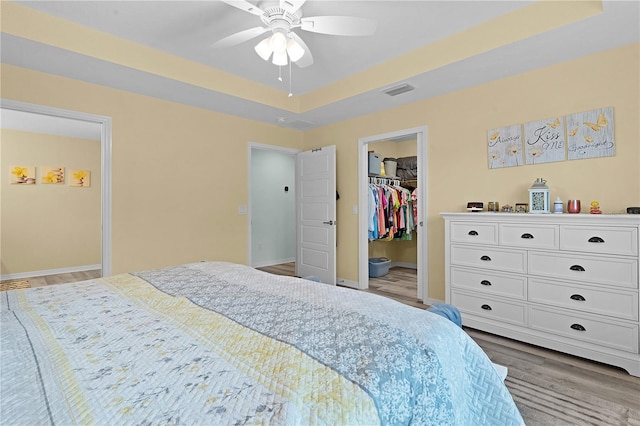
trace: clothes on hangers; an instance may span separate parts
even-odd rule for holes
[[[392,240],[396,239],[405,240],[412,240],[412,231],[415,230],[414,205],[411,192],[407,188],[401,187],[398,181],[381,178],[370,178],[368,201],[368,233],[369,241],[380,240]]]

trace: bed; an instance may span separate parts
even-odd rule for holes
[[[315,424],[340,425],[407,424],[506,425],[524,423],[510,395],[485,353],[459,327],[441,316],[368,293],[290,277],[274,275],[241,265],[224,262],[200,262],[61,285],[1,292],[0,422],[4,424],[45,425],[196,424]]]

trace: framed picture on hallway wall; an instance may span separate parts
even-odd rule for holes
[[[76,187],[91,187],[91,172],[88,170],[70,170],[69,176],[69,186]]]
[[[10,171],[10,183],[20,185],[32,185],[36,183],[36,170],[35,166],[13,165],[9,167]]]
[[[41,172],[40,174],[42,184],[64,184],[65,180],[64,167],[40,167]]]

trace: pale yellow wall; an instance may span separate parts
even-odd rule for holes
[[[101,182],[100,141],[6,129],[0,129],[0,136],[0,256],[0,275],[14,274],[100,264],[101,260],[100,225]],[[11,185],[10,165],[35,166],[37,183],[33,185]],[[65,184],[41,184],[42,166],[47,167],[64,167],[67,174]],[[84,188],[68,186],[69,171],[75,169],[89,170],[91,174],[91,186]]]
[[[503,204],[527,200],[529,187],[538,176],[548,180],[552,197],[598,200],[604,212],[622,212],[628,206],[640,205],[640,71],[640,44],[634,44],[422,101],[305,132],[304,148],[336,144],[338,182],[342,199],[355,201],[338,205],[338,276],[348,280],[358,281],[358,260],[357,215],[352,215],[351,206],[358,198],[357,182],[358,138],[426,125],[428,129],[427,163],[428,185],[428,272],[431,298],[444,300],[444,225],[439,213],[445,211],[462,211],[469,200],[485,201],[496,200]],[[488,170],[486,140],[489,129],[610,106],[614,108],[616,155],[612,157],[543,164]]]
[[[337,183],[341,198],[338,204],[338,276],[347,280],[358,281],[357,215],[352,215],[351,206],[357,201],[357,152],[358,138],[426,125],[428,129],[428,152],[427,156],[429,253],[428,266],[431,299],[444,299],[443,223],[440,211],[461,211],[468,200],[515,202],[527,199],[527,189],[536,177],[547,178],[554,198],[598,199],[604,212],[621,212],[626,206],[640,205],[640,160],[639,43],[441,96],[302,133],[270,125],[14,67],[2,64],[2,97],[113,117],[113,272],[122,272],[208,258],[247,262],[247,218],[237,214],[237,206],[247,204],[247,141],[304,149],[337,144]],[[488,129],[609,106],[613,107],[617,153],[612,157],[489,170],[487,166],[486,133]]]
[[[122,91],[41,73],[3,64],[1,71],[2,98],[112,117],[112,273],[119,273],[214,258],[246,264],[248,253],[248,230],[247,215],[238,215],[238,206],[248,204],[248,141],[299,149],[302,141],[301,132]]]

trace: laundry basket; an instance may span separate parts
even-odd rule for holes
[[[389,271],[390,263],[390,259],[383,257],[378,258],[369,258],[369,277],[381,277],[386,275]]]

